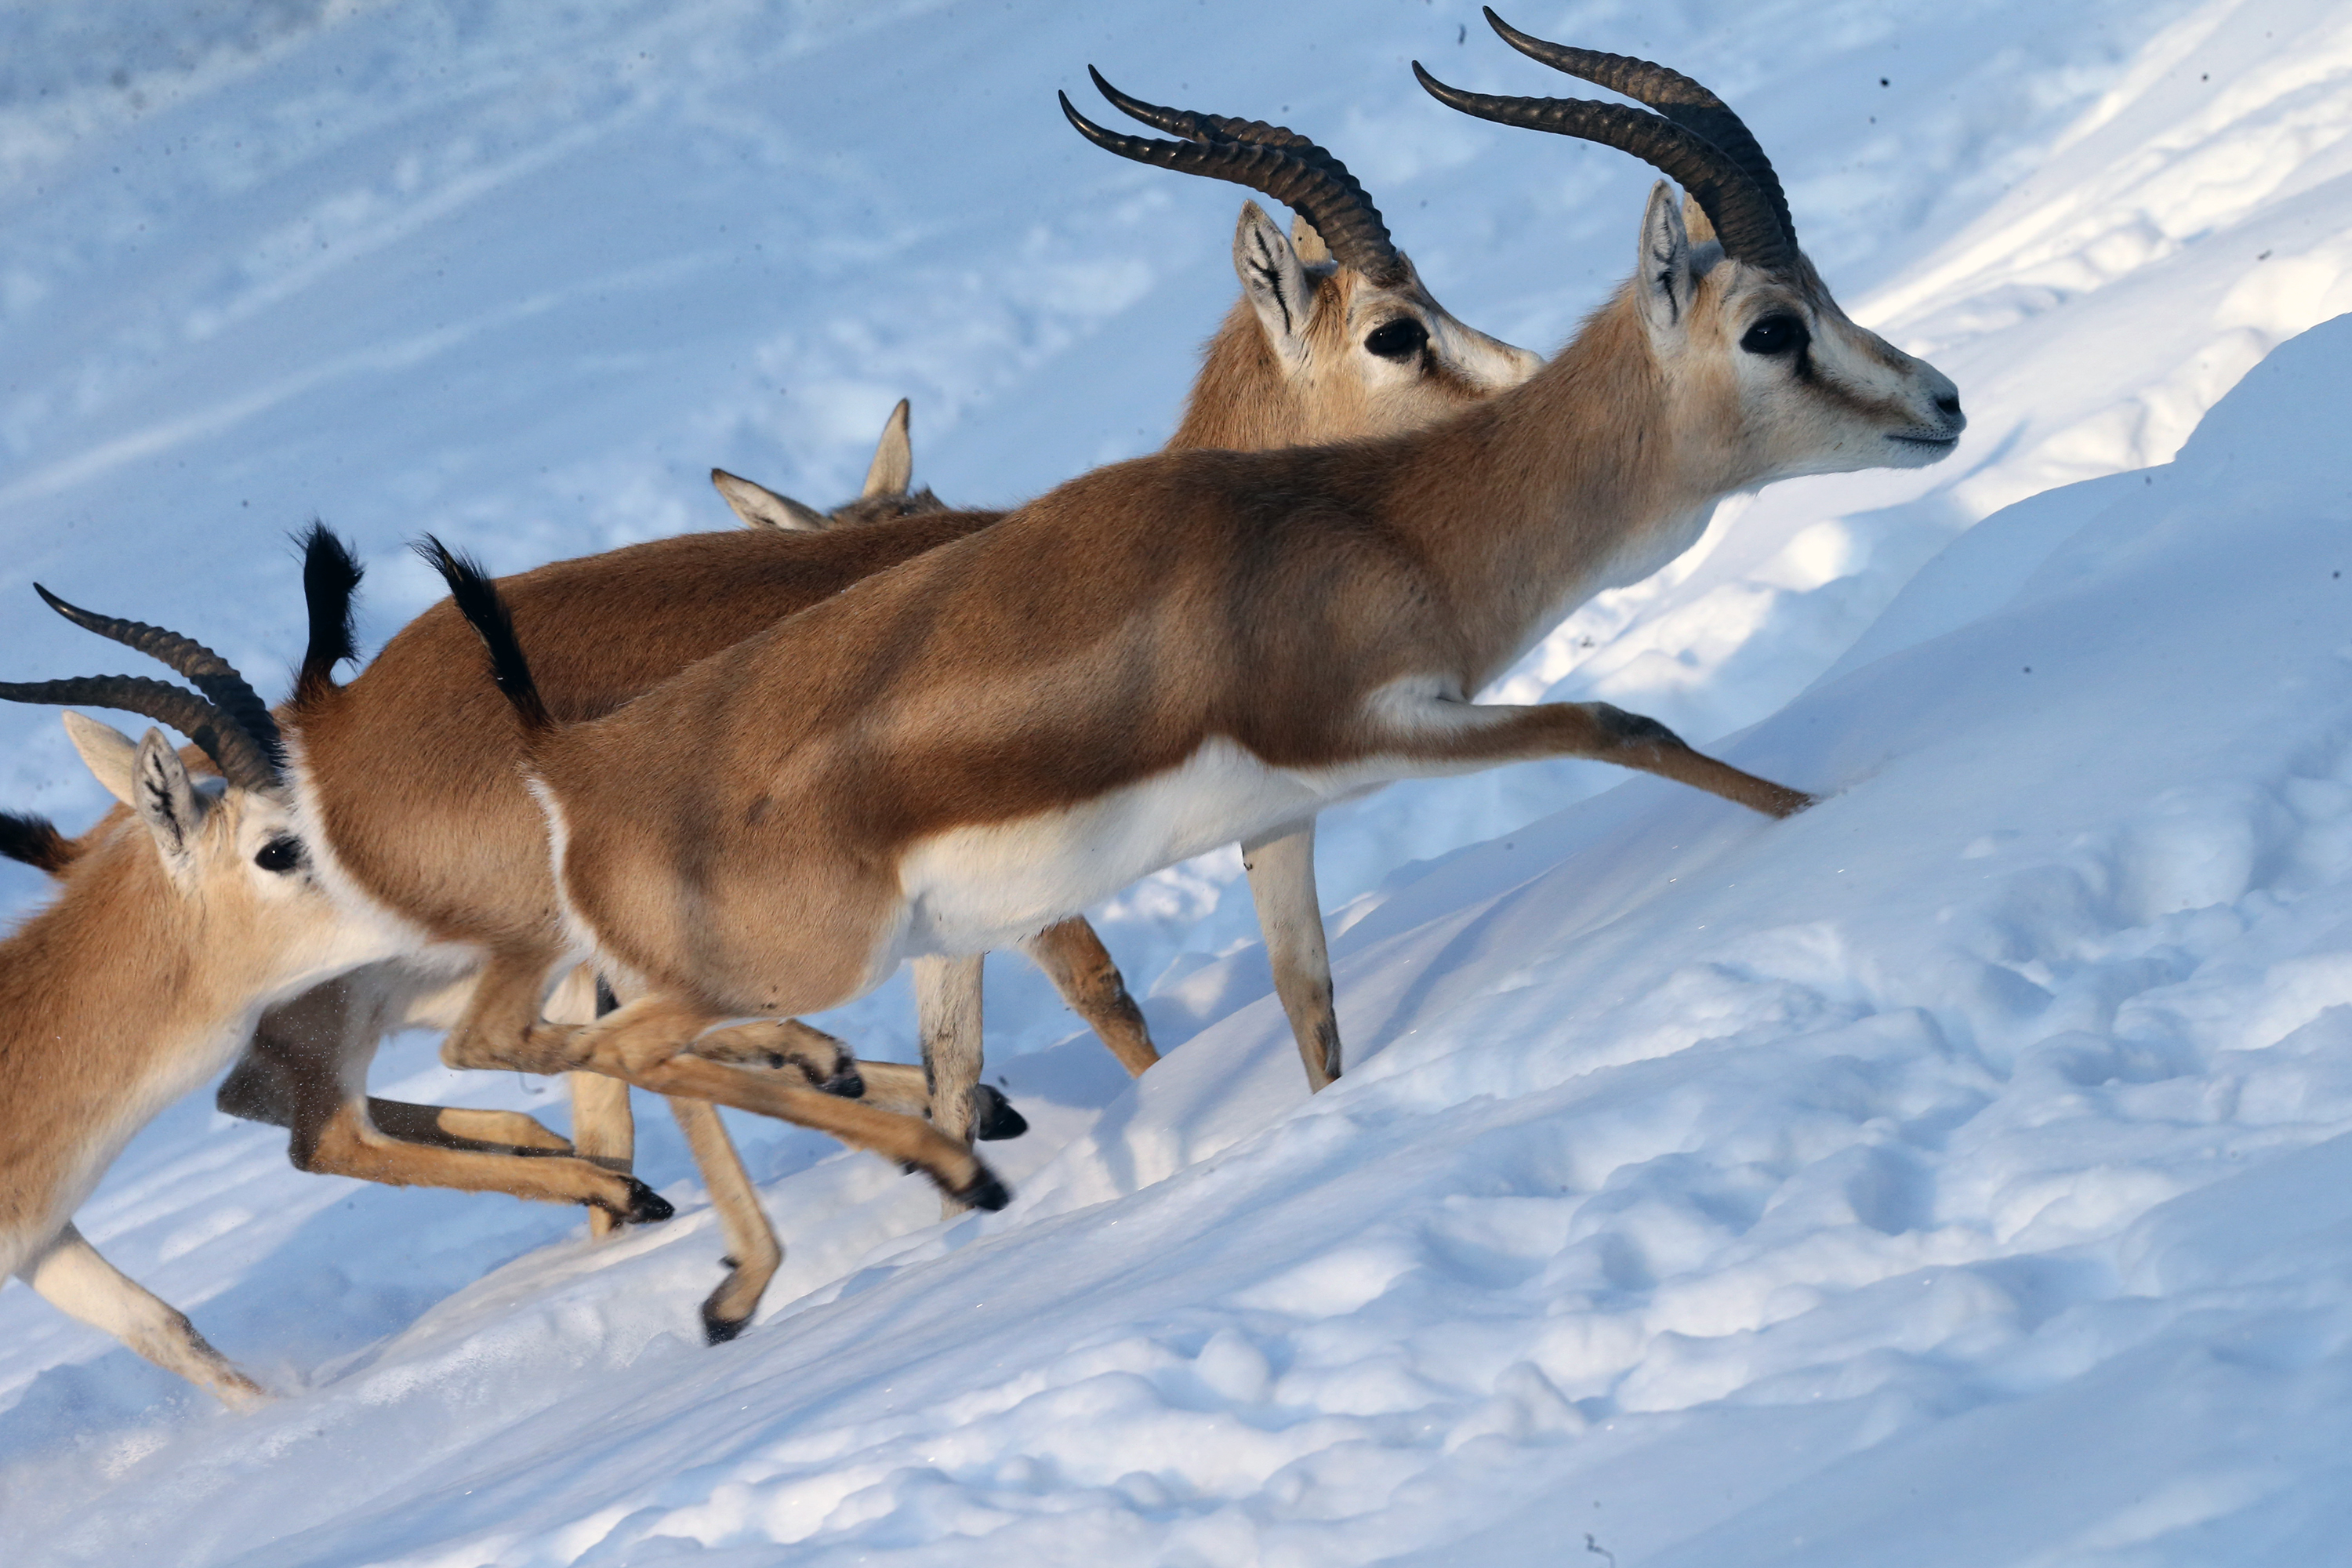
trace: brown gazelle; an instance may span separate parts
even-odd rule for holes
[[[1640,227],[1636,273],[1529,382],[1422,432],[1312,449],[1172,453],[1110,467],[1061,487],[996,524],[818,604],[597,721],[569,722],[545,701],[498,589],[444,551],[436,553],[523,726],[573,950],[625,981],[632,1000],[584,1028],[536,1023],[537,981],[518,975],[503,1003],[484,986],[457,1051],[540,1070],[681,1059],[717,1020],[831,1007],[877,984],[908,956],[971,954],[1034,931],[1154,869],[1231,839],[1255,846],[1383,783],[1558,754],[1596,757],[1687,783],[1777,817],[1810,798],[1696,752],[1655,722],[1600,703],[1479,705],[1472,698],[1570,609],[1602,588],[1639,579],[1693,542],[1721,496],[1797,474],[1928,464],[1951,451],[1964,423],[1949,380],[1849,321],[1799,253],[1768,163],[1661,115],[1613,104],[1484,98],[1430,84],[1450,105],[1633,152],[1689,190],[1710,232],[1695,242],[1665,183],[1654,187]],[[1705,90],[1658,67],[1561,49],[1556,59],[1683,107]]]
[[[505,704],[475,678],[478,647],[461,617],[446,604],[413,621],[348,686],[335,687],[320,663],[289,711],[306,825],[315,836],[321,875],[403,932],[408,953],[303,1003],[298,1034],[326,1042],[310,1058],[364,1064],[379,1033],[480,968],[467,1007],[499,1016],[526,990],[535,1012],[546,973],[562,953],[541,817],[519,776],[522,740]],[[1257,186],[1297,206],[1305,222],[1296,248],[1254,204],[1244,205],[1234,247],[1249,300],[1213,342],[1186,428],[1233,440],[1213,418],[1223,405],[1245,405],[1262,439],[1295,438],[1335,426],[1375,432],[1427,423],[1527,376],[1536,358],[1455,323],[1413,278],[1361,190],[1330,155],[1282,128],[1202,119],[1190,169]],[[610,710],[695,661],[887,568],[991,526],[1000,514],[932,512],[811,530],[777,525],[662,540],[523,574],[505,583],[519,623],[540,653],[541,687],[557,713],[574,720]],[[746,1322],[782,1255],[715,1114],[690,1096],[768,1110],[773,1095],[736,1061],[715,1081],[689,1063],[614,1063],[598,1069],[673,1096],[719,1213],[730,1268],[703,1309],[707,1333],[724,1339]],[[976,1089],[978,966],[958,956],[922,968],[926,1053],[941,1058],[941,1082],[927,1095],[919,1070],[861,1064],[875,1106],[929,1106],[962,1158],[941,1184],[990,1194],[963,1144]],[[1155,1059],[1139,1012],[1093,931],[1076,919],[1024,935],[1024,945],[1133,1071]],[[836,1045],[799,1025],[727,1037],[740,1055]],[[457,1066],[502,1066],[499,1053],[472,1048],[499,1032],[467,1022],[453,1034],[445,1054]],[[357,1122],[369,1110],[350,1074],[340,1081],[337,1116]],[[581,1155],[614,1160],[613,1145],[574,1136]],[[1302,859],[1299,901],[1315,903]],[[873,1107],[814,1107],[836,1116]],[[1378,394],[1345,393],[1351,377]]]
[[[949,510],[929,489],[911,490],[913,464],[909,428],[910,403],[902,397],[889,415],[857,499],[824,512],[718,468],[711,470],[711,482],[745,525],[793,531],[823,531],[832,528]]]
[[[112,1333],[133,1351],[238,1405],[261,1397],[261,1389],[214,1350],[183,1315],[109,1266],[73,1226],[71,1217],[126,1142],[158,1110],[215,1073],[237,1051],[262,1006],[392,951],[373,921],[348,919],[316,879],[292,813],[276,729],[266,708],[236,670],[203,646],[152,626],[93,615],[49,599],[78,624],[160,658],[204,693],[151,679],[108,677],[0,685],[0,698],[26,702],[79,702],[137,712],[183,731],[211,757],[225,783],[195,781],[157,729],[138,742],[79,713],[65,715],[76,746],[97,777],[128,808],[73,856],[45,823],[11,816],[5,829],[12,847],[51,861],[62,882],[56,898],[0,944],[0,1278],[14,1272],[66,1312]],[[539,1162],[535,1195],[613,1206],[641,1219],[663,1217],[668,1206],[639,1184],[577,1160]]]

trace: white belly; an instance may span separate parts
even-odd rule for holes
[[[1325,807],[1388,783],[1389,770],[1369,768],[1300,773],[1272,767],[1230,741],[1212,740],[1176,769],[1076,805],[1002,824],[954,829],[920,841],[902,858],[898,872],[908,917],[899,955],[966,954],[1003,947],[1099,901],[1145,876],[1206,851],[1306,819]]]

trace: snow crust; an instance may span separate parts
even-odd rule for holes
[[[2351,384],[2352,16],[2323,4],[1711,4],[1533,7],[1521,26],[1686,68],[1738,104],[1782,169],[1805,242],[1851,311],[1957,379],[1975,423],[1959,456],[1929,471],[1800,481],[1727,506],[1688,557],[1576,616],[1499,689],[1616,700],[1831,800],[1780,826],[1661,784],[1560,764],[1393,791],[1325,824],[1348,1079],[1309,1104],[1229,856],[1164,873],[1101,913],[1170,1058],[1133,1085],[1017,965],[991,966],[992,1059],[1036,1130],[1002,1151],[1015,1206],[940,1226],[928,1188],[812,1137],[734,1119],[789,1254],[755,1329],[715,1351],[693,1329],[718,1244],[677,1141],[647,1111],[642,1164],[681,1218],[593,1248],[569,1212],[299,1176],[276,1134],[183,1103],[138,1139],[80,1220],[92,1240],[289,1398],[236,1418],[16,1287],[0,1292],[0,1507],[12,1563],[267,1563],[2117,1564],[2336,1562],[2352,1514],[2352,595],[2343,416]],[[824,503],[853,489],[889,402],[914,395],[919,476],[955,500],[1006,500],[1164,437],[1198,342],[1230,299],[1231,193],[1102,159],[1052,109],[1090,60],[1143,96],[1288,120],[1350,161],[1443,300],[1475,325],[1549,349],[1622,272],[1647,176],[1622,157],[1463,121],[1420,98],[1402,58],[1485,90],[1576,90],[1491,41],[1465,5],[1146,7],[1048,18],[982,6],[704,4],[0,8],[0,595],[27,580],[204,637],[257,674],[291,662],[301,613],[282,532],[317,510],[363,544],[377,637],[431,597],[397,541],[430,527],[509,566],[726,519],[701,476],[715,462]],[[5,713],[6,803],[87,821],[100,803],[45,712]],[[379,1093],[560,1112],[544,1086],[440,1070],[419,1038],[379,1066]],[[9,676],[81,673],[88,639],[27,608],[5,623]],[[872,1056],[909,1054],[902,995],[829,1019]]]

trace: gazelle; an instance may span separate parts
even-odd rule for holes
[[[711,482],[745,526],[772,528],[790,531],[823,531],[832,528],[950,510],[928,489],[911,491],[913,464],[909,429],[910,404],[902,397],[889,415],[857,499],[824,512],[719,468],[711,469]]]
[[[112,1333],[136,1352],[239,1405],[262,1397],[261,1388],[209,1346],[185,1317],[111,1268],[70,1222],[123,1144],[156,1112],[227,1063],[265,1005],[392,951],[373,921],[349,920],[315,876],[292,812],[275,727],[266,708],[234,668],[201,645],[158,628],[79,611],[49,598],[79,625],[159,658],[205,694],[156,679],[109,677],[0,685],[0,698],[26,702],[81,702],[137,712],[183,731],[212,758],[224,783],[196,782],[158,729],[138,742],[71,711],[67,726],[85,763],[127,810],[75,854],[37,818],[8,818],[11,848],[47,853],[62,882],[56,898],[0,944],[0,1278],[13,1272],[68,1314]],[[577,1160],[550,1159],[533,1166],[541,1196],[609,1205],[635,1218],[662,1218],[669,1205],[637,1182]]]
[[[1952,450],[1964,423],[1951,382],[1846,319],[1798,248],[1768,162],[1733,146],[1704,89],[1654,65],[1539,45],[1559,64],[1675,106],[1675,118],[1598,101],[1497,99],[1424,83],[1454,108],[1631,151],[1685,187],[1706,221],[1696,241],[1663,180],[1643,215],[1635,273],[1528,383],[1421,432],[1306,449],[1171,453],[1108,467],[1061,487],[995,524],[814,605],[600,719],[572,723],[547,703],[499,590],[446,551],[434,552],[522,726],[572,950],[625,982],[631,1001],[586,1027],[539,1024],[536,978],[514,973],[501,999],[487,976],[454,1053],[538,1070],[680,1060],[717,1020],[835,1006],[877,984],[908,956],[969,954],[1020,938],[1151,871],[1225,841],[1259,845],[1385,783],[1546,756],[1591,756],[1679,780],[1779,817],[1811,797],[1697,753],[1656,722],[1602,703],[1479,705],[1472,698],[1586,597],[1647,574],[1695,542],[1720,497],[1793,475],[1933,463]]]
[[[509,1005],[520,984],[537,998],[561,950],[541,817],[519,777],[522,739],[504,704],[477,680],[474,635],[446,604],[411,622],[348,686],[335,687],[320,663],[289,710],[303,808],[323,877],[404,931],[411,956],[373,968],[306,1005],[301,1027],[333,1042],[326,1056],[364,1063],[378,1034],[457,973],[483,968],[467,1006]],[[1136,112],[1198,124],[1198,138],[1175,166],[1253,185],[1295,205],[1303,219],[1294,246],[1254,203],[1244,205],[1234,249],[1246,296],[1211,344],[1178,440],[1281,440],[1423,425],[1527,377],[1537,359],[1457,323],[1422,287],[1354,179],[1327,153],[1285,129],[1120,101]],[[694,662],[885,569],[992,525],[1000,514],[928,512],[807,531],[808,521],[656,541],[520,574],[504,584],[520,626],[540,651],[542,689],[558,713],[579,719],[609,710]],[[704,1094],[733,1105],[758,1074],[688,1083],[682,1062],[644,1070],[616,1060],[597,1069],[672,1096],[719,1213],[730,1268],[703,1309],[707,1333],[726,1339],[747,1321],[782,1254]],[[978,965],[957,959],[918,973],[927,1053],[946,1065],[929,1093],[913,1071],[860,1063],[868,1096],[878,1105],[931,1105],[939,1131],[961,1148],[977,1088]],[[1030,933],[1024,946],[1133,1072],[1155,1060],[1139,1013],[1091,928],[1075,919]],[[781,1025],[732,1040],[821,1049],[835,1043],[803,1026]],[[461,1022],[444,1054],[454,1066],[503,1065],[462,1045],[495,1034]],[[907,467],[877,455],[888,490],[904,489]],[[1310,867],[1301,859],[1296,900],[1314,910]],[[612,1159],[613,1145],[574,1137],[581,1154]],[[357,1120],[367,1107],[348,1090],[338,1115]]]

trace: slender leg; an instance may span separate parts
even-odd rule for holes
[[[70,1223],[53,1239],[18,1268],[17,1275],[60,1310],[112,1335],[144,1359],[207,1390],[234,1408],[248,1408],[268,1401],[268,1392],[209,1345],[186,1317],[123,1275],[97,1253]]]
[[[669,1095],[665,1101],[686,1140],[721,1227],[726,1274],[702,1305],[700,1316],[707,1343],[718,1344],[741,1333],[783,1257],[783,1250],[716,1107],[698,1099]],[[747,1058],[803,1067],[815,1060],[836,1080],[845,1062],[853,1079],[856,1068],[836,1039],[793,1020],[763,1036],[758,1024],[717,1032]],[[595,1015],[600,1019],[616,1013],[622,1005],[614,988],[600,979],[595,985]],[[604,1083],[617,1090],[625,1110],[627,1083],[593,1073],[575,1071],[569,1076],[575,1086]]]
[[[635,1131],[628,1085],[596,1074],[576,1073],[566,1076],[572,1106],[572,1134],[575,1150],[583,1157],[621,1174],[633,1174]],[[587,965],[572,969],[545,1005],[542,1015],[555,1023],[578,1024],[590,1022],[618,1005]],[[602,1240],[615,1232],[623,1222],[617,1217],[599,1209],[590,1215],[591,1237]]]
[[[929,1118],[931,1100],[924,1068],[895,1063],[864,1061],[857,1066],[865,1092],[856,1098],[868,1106],[901,1114]],[[997,1089],[982,1081],[973,1085],[971,1111],[972,1137],[977,1141],[1000,1141],[1022,1136],[1029,1128],[1025,1119]],[[701,1044],[698,1042],[698,1054],[702,1054]]]
[[[1082,918],[1071,918],[1022,942],[1021,948],[1046,974],[1065,999],[1089,1025],[1129,1074],[1138,1076],[1160,1059],[1140,1010],[1129,994],[1121,974],[1093,927]]]
[[[1244,865],[1267,949],[1276,993],[1289,1019],[1312,1091],[1318,1091],[1341,1075],[1341,1042],[1337,1025],[1328,948],[1315,879],[1314,856],[1315,824],[1311,817],[1304,826],[1243,846]]]
[[[530,1200],[582,1204],[645,1218],[667,1217],[668,1205],[631,1178],[564,1155],[565,1142],[520,1113],[455,1110],[371,1100],[364,1092],[368,1066],[388,1023],[404,1016],[418,982],[397,965],[376,965],[328,983],[266,1016],[218,1101],[231,1112],[289,1128],[289,1156],[298,1168],[396,1185],[423,1185],[504,1193]],[[377,1106],[386,1110],[390,1130],[372,1119]]]
[[[455,1149],[470,1149],[484,1152],[573,1154],[571,1142],[521,1112],[418,1105],[369,1097],[366,1101],[368,1121],[387,1136],[405,1142]]]
[[[672,1097],[667,1101],[687,1141],[711,1195],[725,1241],[727,1274],[700,1308],[707,1342],[716,1344],[734,1339],[744,1330],[784,1254],[715,1106],[698,1100]]]
[[[1427,699],[1409,711],[1395,710],[1391,727],[1367,749],[1424,764],[1412,772],[1444,773],[1476,769],[1507,762],[1559,756],[1588,757],[1682,782],[1774,817],[1788,817],[1815,803],[1815,797],[1759,777],[1696,751],[1659,722],[1603,702],[1526,705],[1481,705]]]
[[[583,1069],[606,1073],[658,1094],[688,1097],[810,1126],[923,1172],[942,1190],[982,1208],[1001,1208],[1010,1196],[982,1163],[925,1123],[800,1086],[784,1075],[761,1072],[697,1057],[689,1049],[715,1018],[686,1004],[665,997],[640,997],[584,1029],[538,1022],[536,984],[529,959],[519,956],[495,958],[484,973],[467,1019],[444,1041],[443,1057],[452,1065],[547,1073]]]
[[[716,1029],[696,1039],[693,1053],[707,1059],[738,1065],[760,1065],[777,1069],[795,1068],[811,1086],[853,1100],[864,1093],[862,1065],[839,1039],[795,1019],[765,1020]]]
[[[610,1210],[631,1221],[648,1223],[671,1217],[672,1205],[640,1182],[579,1159],[555,1154],[522,1153],[411,1142],[390,1136],[373,1124],[359,1100],[340,1100],[323,1107],[310,1103],[298,1110],[289,1152],[297,1167],[311,1173],[339,1174],[382,1184],[500,1193],[526,1200],[583,1205]]]
[[[941,1134],[968,1148],[971,1142],[972,1093],[979,1083],[983,1062],[982,1036],[983,955],[954,959],[926,957],[911,962],[925,1074],[930,1093],[931,1123]],[[951,1196],[942,1198],[943,1215],[951,1218],[964,1207]]]

